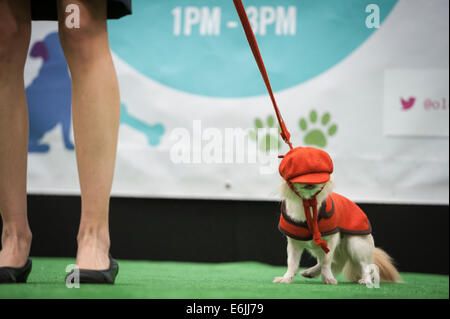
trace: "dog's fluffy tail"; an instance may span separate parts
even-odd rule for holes
[[[384,282],[393,282],[397,283],[402,282],[402,280],[395,266],[394,266],[392,258],[383,250],[375,247],[373,254],[373,260],[374,264],[378,266],[379,270],[380,280]],[[349,281],[356,282],[361,278],[361,272],[360,265],[355,264],[350,261],[346,263],[343,271],[345,276]]]
[[[383,250],[379,248],[375,247],[373,255],[374,259],[374,264],[378,266],[380,274],[381,281],[388,282],[395,282],[397,283],[402,281],[400,276],[395,266],[394,266],[392,258]]]

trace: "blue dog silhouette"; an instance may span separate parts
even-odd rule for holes
[[[38,75],[26,89],[26,93],[28,104],[30,126],[29,143],[29,152],[37,152],[41,153],[48,152],[51,147],[47,144],[39,142],[45,134],[59,124],[62,124],[62,135],[65,148],[69,150],[74,150],[74,146],[70,138],[71,116],[71,81],[67,65],[59,40],[57,31],[46,36],[44,40],[34,43],[30,53],[31,58],[43,58],[43,63]]]
[[[43,41],[36,42],[31,49],[30,56],[33,58],[43,58],[43,63],[38,75],[26,89],[26,93],[28,104],[30,127],[29,142],[29,152],[44,153],[50,151],[50,145],[39,142],[46,133],[61,123],[63,141],[66,149],[70,150],[74,150],[74,146],[70,138],[71,116],[71,80],[68,68],[59,40],[57,32],[48,34]],[[148,143],[152,146],[157,146],[165,130],[164,126],[159,123],[150,125],[139,119],[131,115],[124,104],[122,104],[121,124],[126,124],[143,133],[147,136]]]

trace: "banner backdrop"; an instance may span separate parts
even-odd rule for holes
[[[380,0],[376,1],[346,0],[245,0],[245,5],[262,52],[281,112],[291,133],[294,146],[312,146],[324,149],[332,156],[335,166],[336,191],[358,202],[449,204],[449,92],[449,5],[447,0]],[[257,200],[276,200],[279,182],[277,155],[289,150],[278,137],[272,106],[231,0],[175,0],[155,1],[133,0],[133,14],[118,21],[109,21],[109,37],[120,85],[122,109],[118,151],[112,195],[120,196]],[[71,122],[70,77],[58,39],[56,22],[33,22],[32,37],[25,75],[30,114],[30,136],[28,186],[29,193],[50,194],[80,194]]]

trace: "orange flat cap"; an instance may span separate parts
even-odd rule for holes
[[[279,172],[283,179],[292,183],[315,184],[320,184],[325,183],[330,179],[330,175],[333,171],[333,163],[328,153],[317,148],[309,147],[298,147],[289,151],[284,157],[279,166]]]

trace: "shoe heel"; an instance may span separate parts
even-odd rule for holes
[[[28,278],[30,274],[32,269],[32,265],[30,263],[30,265],[21,275],[16,278],[16,282],[19,283],[26,283]]]

